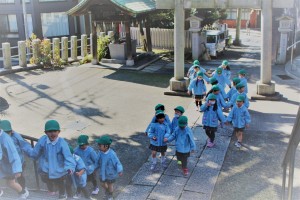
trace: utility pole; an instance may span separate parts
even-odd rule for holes
[[[242,9],[240,8],[238,8],[237,11],[236,27],[236,36],[234,41],[233,42],[234,45],[239,46],[241,45],[240,37],[241,21],[241,13]]]

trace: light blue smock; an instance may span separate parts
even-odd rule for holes
[[[89,175],[93,173],[95,169],[95,164],[97,160],[97,155],[95,151],[92,147],[88,146],[85,150],[80,149],[80,147],[76,147],[74,150],[74,154],[75,154],[81,157],[81,158],[84,162],[86,167],[87,175]]]
[[[196,147],[192,131],[187,125],[185,128],[183,128],[177,127],[173,133],[168,138],[168,142],[173,142],[171,141],[175,140],[175,143],[176,151],[182,153],[187,153],[193,151],[191,150],[195,150]]]
[[[189,85],[188,90],[193,92],[192,93],[192,94],[197,95],[204,95],[206,92],[206,86],[204,82],[204,80],[199,80],[196,78],[192,80]]]
[[[206,103],[202,105],[200,109],[204,113],[203,115],[202,122],[203,126],[213,127],[217,127],[218,125],[218,121],[221,121],[219,122],[224,123],[226,119],[225,118],[220,107],[218,105],[218,108],[215,112],[213,109],[214,106],[207,106],[207,103]]]
[[[156,122],[158,123],[152,123],[149,130],[148,135],[148,136],[150,139],[150,144],[154,145],[155,146],[165,146],[168,144],[164,142],[164,138],[165,138],[169,137],[170,133],[170,129],[168,125],[165,123],[160,124],[160,123]],[[156,140],[153,140],[153,137],[156,137]]]
[[[247,108],[243,105],[241,107],[235,106],[232,109],[229,114],[229,115],[226,120],[227,122],[231,122],[233,123],[233,127],[240,128],[245,128],[246,124],[250,124],[251,120],[249,112]]]

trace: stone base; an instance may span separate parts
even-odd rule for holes
[[[274,101],[280,101],[284,99],[282,95],[283,94],[281,94],[277,92],[274,93],[276,94],[270,95],[261,95],[255,94],[251,95],[251,100],[259,100]]]
[[[264,84],[259,81],[256,83],[257,87],[257,94],[260,95],[267,96],[274,95],[275,93],[275,82],[271,81],[271,83],[269,84]]]
[[[91,61],[92,65],[98,65],[99,63],[97,59],[92,59],[92,63]]]
[[[126,64],[126,60],[114,59],[110,59],[102,58],[101,61],[101,63],[105,63],[116,64]]]
[[[188,97],[190,98],[192,96],[190,95],[186,92],[175,91],[167,90],[169,91],[166,91],[165,90],[164,95],[173,96]]]
[[[131,60],[126,60],[126,66],[133,66],[134,64],[134,60],[133,59]]]
[[[187,90],[188,85],[189,83],[189,79],[185,77],[183,80],[177,80],[173,77],[170,81],[170,89],[171,91],[182,92],[186,92]]]

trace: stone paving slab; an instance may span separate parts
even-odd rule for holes
[[[178,199],[181,200],[206,200],[210,199],[211,195],[207,194],[194,192],[188,191],[183,191],[183,192],[180,198]]]
[[[164,171],[158,171],[155,173],[151,172],[150,169],[151,162],[146,162],[140,169],[137,173],[132,180],[132,181],[133,184],[142,185],[152,186],[156,185],[161,176],[163,172]]]
[[[135,185],[129,185],[124,188],[122,193],[115,199],[118,200],[138,200],[136,199],[142,200],[147,199],[147,198],[152,190],[153,190],[153,186]]]
[[[188,179],[187,178],[164,175],[163,175],[148,198],[150,199],[163,200],[170,200],[179,199],[179,198],[186,183]]]
[[[186,177],[183,174],[181,165],[178,165],[177,163],[177,159],[173,159],[170,164],[169,166],[164,173],[166,175],[182,177],[188,178],[189,176],[190,178],[190,174]],[[193,170],[196,165],[198,161],[198,158],[194,157],[189,157],[188,160],[188,164],[187,166],[190,172]]]
[[[184,189],[186,190],[195,192],[208,194],[212,194],[214,187],[214,186],[216,182],[220,171],[212,168],[205,167],[198,165],[197,164],[193,172]]]

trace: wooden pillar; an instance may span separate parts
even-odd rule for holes
[[[130,66],[134,65],[134,61],[132,57],[132,47],[131,40],[130,27],[130,23],[128,19],[125,23],[126,40],[127,56],[126,65]]]
[[[95,21],[95,14],[92,13],[92,39],[93,43],[92,41],[93,57],[92,64],[95,65],[97,65],[99,62],[97,52],[97,42],[98,44],[97,39],[97,23]]]
[[[140,33],[140,42],[143,50],[146,51],[147,51],[147,42],[145,36],[144,29],[143,31],[142,21],[139,21],[138,25]]]
[[[152,53],[152,42],[151,37],[150,26],[149,21],[147,18],[145,21],[146,34],[147,46],[147,52]]]

